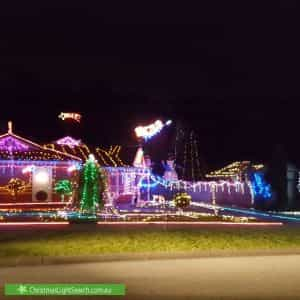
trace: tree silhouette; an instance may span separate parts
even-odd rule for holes
[[[266,176],[267,181],[271,183],[273,193],[273,197],[276,209],[281,210],[285,209],[287,205],[287,155],[282,144],[277,144],[274,149],[271,160],[268,166],[268,170]]]

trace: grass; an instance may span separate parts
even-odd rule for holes
[[[156,229],[146,230],[102,230],[91,228],[84,230],[70,229],[61,231],[19,232],[11,232],[0,233],[0,257],[19,256],[39,256],[94,255],[118,253],[168,252],[191,251],[228,250],[278,249],[300,249],[300,227],[284,227],[282,228],[261,229],[255,228],[243,228],[219,229],[221,228],[195,230],[189,229],[164,231]]]

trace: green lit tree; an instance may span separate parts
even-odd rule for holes
[[[97,206],[99,206],[101,201],[100,180],[101,176],[98,164],[93,155],[90,155],[88,159],[83,167],[80,180],[80,209],[84,212],[95,213]]]
[[[70,180],[64,179],[56,182],[54,189],[56,193],[61,195],[61,199],[63,203],[64,202],[64,198],[66,194],[68,196],[72,195],[73,190],[72,183],[71,184]]]

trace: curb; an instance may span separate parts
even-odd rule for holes
[[[234,251],[220,250],[190,252],[178,252],[168,253],[164,252],[152,253],[140,253],[118,254],[112,254],[80,256],[44,256],[28,257],[24,256],[14,257],[0,258],[0,267],[34,266],[67,264],[97,263],[102,262],[133,261],[141,261],[167,259],[185,259],[187,258],[192,259],[201,258],[236,257],[259,256],[273,256],[296,255],[300,255],[300,249],[275,249],[273,250],[238,250]]]

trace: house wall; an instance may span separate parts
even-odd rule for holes
[[[11,203],[28,203],[32,202],[32,172],[30,172],[23,174],[22,170],[27,166],[32,166],[32,161],[27,164],[25,163],[21,165],[12,166],[8,166],[0,165],[0,204]],[[58,180],[65,179],[71,180],[74,175],[74,180],[78,181],[78,174],[70,175],[71,174],[67,171],[69,166],[65,164],[61,165],[59,163],[55,166],[52,166],[52,202],[61,202],[61,197],[54,192],[54,188],[55,184]],[[8,191],[6,187],[10,179],[17,178],[23,180],[26,184],[26,189],[15,197]]]
[[[153,196],[160,195],[164,196],[164,199],[171,200],[175,194],[181,191],[185,191],[192,196],[192,201],[197,202],[203,202],[212,205],[215,197],[215,205],[234,206],[249,208],[253,206],[251,191],[249,185],[245,182],[236,185],[227,181],[222,185],[217,183],[214,195],[210,185],[214,182],[205,181],[192,184],[189,182],[176,182],[171,186],[166,187],[160,184],[150,186],[153,182],[150,178],[151,173],[148,169],[134,168],[104,168],[106,171],[108,179],[108,189],[112,196],[115,203],[120,203],[131,202],[132,198],[138,195],[138,199],[144,201],[152,200]],[[145,185],[141,186],[141,182],[145,183]],[[150,187],[146,187],[148,182]]]

